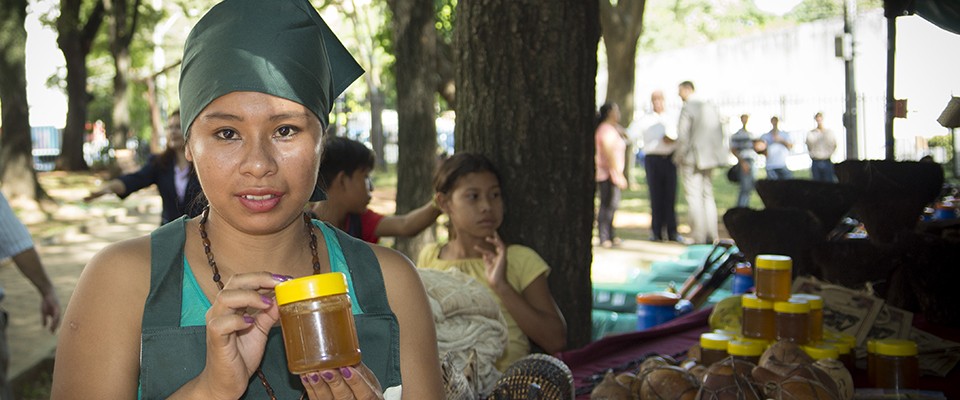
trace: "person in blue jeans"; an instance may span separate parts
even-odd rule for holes
[[[767,178],[774,180],[792,179],[793,175],[786,165],[786,161],[790,151],[794,145],[789,133],[779,130],[779,118],[774,115],[771,119],[772,129],[760,137],[766,144],[766,166]]]
[[[754,149],[754,140],[753,136],[747,129],[747,125],[749,118],[749,114],[744,114],[739,117],[743,127],[730,137],[730,148],[731,152],[736,158],[740,168],[739,173],[739,191],[737,203],[737,207],[748,207],[751,195],[754,188],[754,162],[757,155]]]

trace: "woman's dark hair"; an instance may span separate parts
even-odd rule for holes
[[[598,118],[596,124],[597,127],[607,119],[609,115],[613,108],[617,106],[616,103],[610,102],[605,102],[600,108],[597,117]]]
[[[485,156],[475,153],[469,153],[463,152],[454,154],[443,161],[439,166],[434,176],[434,188],[437,193],[448,193],[452,190],[459,179],[471,173],[489,172],[495,176],[498,182],[502,182],[500,175],[493,164]]]
[[[318,184],[321,189],[327,189],[330,182],[341,172],[350,175],[359,169],[373,169],[375,165],[375,154],[363,144],[357,141],[342,137],[330,135],[323,139],[321,161],[319,169]]]

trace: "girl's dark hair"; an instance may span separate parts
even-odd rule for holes
[[[596,127],[599,127],[601,123],[605,121],[615,106],[616,108],[616,103],[610,102],[605,102],[600,108],[597,116]]]
[[[438,168],[434,176],[434,188],[437,193],[449,193],[454,187],[457,181],[462,177],[472,173],[488,172],[493,174],[496,178],[498,182],[502,182],[500,175],[492,162],[482,155],[475,153],[471,153],[461,152],[449,157],[442,162]]]
[[[330,182],[341,172],[350,175],[359,169],[373,169],[375,165],[375,154],[362,143],[343,137],[330,135],[325,137],[323,141],[321,161],[319,169],[318,184],[321,189],[327,189]]]

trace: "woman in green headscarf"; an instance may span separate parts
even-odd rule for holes
[[[306,0],[226,0],[209,11],[192,30],[185,46],[180,85],[181,121],[187,140],[185,155],[193,162],[209,206],[200,218],[175,220],[148,236],[116,243],[100,251],[85,268],[65,314],[65,327],[59,336],[52,397],[94,399],[147,398],[259,399],[308,397],[312,399],[383,398],[384,391],[415,399],[439,399],[443,393],[432,315],[419,277],[409,260],[393,250],[366,244],[303,215],[304,204],[324,198],[316,185],[322,136],[333,100],[363,72]],[[334,271],[346,274],[362,353],[361,364],[291,376],[287,367],[273,287],[291,278]]]

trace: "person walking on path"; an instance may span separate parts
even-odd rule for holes
[[[679,169],[689,210],[692,241],[698,244],[710,244],[719,237],[718,214],[713,191],[712,173],[715,168],[727,164],[728,153],[721,120],[716,105],[695,95],[693,82],[685,81],[679,84],[678,92],[684,103],[681,109],[677,131],[677,147],[672,159]]]
[[[32,238],[26,228],[14,214],[5,197],[0,192],[0,260],[11,258],[20,271],[37,289],[41,295],[41,323],[53,333],[59,325],[61,309],[54,286],[46,272],[34,245]],[[9,384],[7,375],[10,362],[10,352],[8,347],[6,333],[9,322],[7,312],[0,307],[0,400],[14,400],[12,389]],[[0,305],[4,296],[4,289],[0,284]]]
[[[595,154],[596,176],[600,201],[599,208],[596,216],[599,240],[602,247],[609,248],[619,244],[620,239],[616,237],[613,226],[614,214],[618,208],[621,196],[621,191],[627,188],[627,181],[623,172],[625,164],[626,136],[624,129],[619,123],[620,117],[620,112],[617,104],[608,102],[601,106],[599,111],[598,122],[595,132]]]
[[[786,160],[794,144],[788,132],[784,132],[779,129],[779,117],[773,116],[770,121],[772,128],[770,131],[762,135],[761,138],[766,144],[766,163],[765,167],[767,174],[767,179],[776,180],[792,179],[793,175],[787,166]]]
[[[823,116],[821,112],[817,112],[814,117],[817,126],[806,135],[806,144],[809,155],[812,161],[811,170],[813,181],[830,182],[836,182],[837,180],[834,171],[834,167],[831,158],[837,147],[837,143],[836,138],[832,130],[825,128],[823,124]]]
[[[185,141],[180,126],[180,111],[175,111],[168,117],[166,129],[167,133],[167,150],[156,156],[151,156],[143,167],[136,172],[118,177],[105,183],[85,197],[83,201],[88,202],[107,194],[114,193],[122,199],[139,190],[155,184],[162,200],[161,225],[185,215],[192,217],[199,215],[200,209],[194,202],[201,191],[200,185],[190,163],[185,156]]]
[[[754,163],[757,155],[754,149],[754,139],[752,134],[748,131],[747,126],[749,115],[744,114],[740,116],[742,128],[732,135],[730,139],[730,149],[732,154],[736,157],[739,168],[739,192],[737,202],[737,207],[748,207],[754,186]]]
[[[671,159],[675,150],[677,134],[675,122],[676,118],[671,118],[667,113],[664,106],[664,96],[662,91],[656,90],[651,95],[652,112],[643,117],[644,164],[651,205],[651,241],[657,241],[666,240],[682,242],[682,238],[677,234],[677,220],[675,208],[677,189],[677,169]]]

